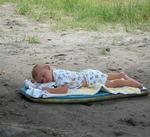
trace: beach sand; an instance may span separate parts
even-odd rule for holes
[[[22,15],[18,15],[15,11],[15,5],[6,3],[0,6],[0,137],[83,137],[150,137],[150,97],[148,96],[136,98],[131,98],[108,101],[98,102],[87,104],[40,104],[31,102],[16,92],[17,90],[21,88],[25,79],[31,78],[31,70],[34,65],[38,63],[48,63],[55,68],[63,68],[71,70],[79,70],[88,68],[99,69],[104,73],[123,71],[127,72],[131,77],[135,78],[144,84],[150,90],[150,32],[138,30],[127,32],[121,28],[115,31],[110,28],[105,31],[95,32],[81,30],[83,29],[74,30],[54,31],[50,30],[50,21],[44,22],[36,22]],[[39,41],[39,44],[31,43],[33,41],[28,39],[35,36]]]

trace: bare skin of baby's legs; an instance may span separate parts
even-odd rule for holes
[[[121,73],[109,73],[108,76],[106,83],[106,86],[109,87],[116,88],[114,87],[119,87],[128,86],[133,87],[142,88],[143,86],[141,83],[130,77],[125,73],[123,72],[119,72]]]
[[[126,75],[128,75],[124,72],[117,72],[119,73],[115,72],[117,73],[108,73],[107,81],[108,80],[121,79],[126,79]]]

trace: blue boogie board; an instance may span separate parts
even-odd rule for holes
[[[141,93],[142,94],[112,94],[105,91],[101,91],[101,89],[97,94],[91,95],[70,95],[57,97],[43,98],[34,98],[30,96],[24,92],[28,89],[24,87],[20,90],[20,93],[30,100],[34,102],[43,103],[61,103],[59,104],[64,103],[79,103],[92,102],[108,100],[115,99],[125,98],[132,97],[144,96],[149,94],[150,93],[146,90],[142,90]]]

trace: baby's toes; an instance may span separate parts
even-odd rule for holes
[[[120,76],[126,79],[128,76],[125,72],[121,71],[123,72],[120,72]]]

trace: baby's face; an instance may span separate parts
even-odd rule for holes
[[[45,83],[54,81],[53,80],[53,74],[51,73],[53,73],[51,69],[50,70],[45,68],[44,68],[40,70],[38,70],[37,75],[35,78],[36,82],[41,83]]]

